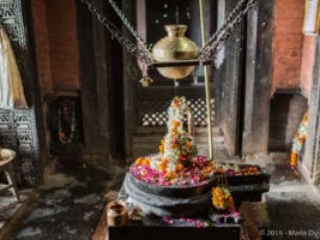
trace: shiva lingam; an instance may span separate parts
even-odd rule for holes
[[[163,138],[159,146],[159,152],[146,156],[138,157],[130,167],[126,175],[123,185],[124,190],[130,198],[133,205],[141,209],[145,215],[153,214],[159,216],[178,217],[182,218],[199,216],[204,214],[215,205],[216,209],[225,210],[225,204],[228,200],[228,210],[235,208],[240,205],[241,201],[260,201],[262,193],[268,191],[270,175],[263,173],[260,167],[253,165],[223,163],[212,160],[204,156],[198,155],[196,145],[193,137],[192,122],[192,114],[184,97],[175,97],[170,104],[168,111],[167,133]],[[229,195],[219,193],[215,190],[223,190],[222,185],[218,183],[221,176],[227,181],[235,201],[230,203],[230,197],[224,198]],[[188,130],[184,128],[185,118],[187,114]]]
[[[213,180],[214,166],[213,161],[206,158],[207,157],[197,155],[197,149],[194,140],[191,125],[192,127],[192,115],[184,97],[175,97],[172,101],[168,111],[169,116],[167,124],[168,128],[168,132],[161,141],[159,148],[159,153],[137,158],[130,168],[126,176],[124,183],[124,188],[128,195],[131,197],[133,204],[141,208],[145,214],[153,214],[163,216],[188,217],[201,214],[207,210],[211,203],[211,188]],[[184,124],[185,114],[187,115],[188,131],[183,128]]]

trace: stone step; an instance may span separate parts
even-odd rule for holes
[[[158,148],[160,140],[156,139],[159,141],[154,141],[144,142],[135,141],[133,145],[133,153],[134,157],[140,156],[144,156],[156,153],[158,152]],[[197,144],[198,154],[207,156],[208,154],[208,144],[204,142],[203,143]],[[215,142],[214,140],[213,145],[214,151],[221,152],[226,152],[224,143],[222,142]]]
[[[147,156],[149,155],[158,153],[158,144],[153,144],[145,145],[147,144],[142,145],[136,144],[133,147],[133,157],[135,158],[141,156]],[[224,144],[214,144],[213,151],[214,155],[214,159],[222,161],[227,160],[229,161],[231,158]],[[199,144],[201,145],[197,145],[198,153],[199,155],[208,156],[209,154],[208,150],[208,146],[204,144]]]
[[[162,128],[156,127],[158,128],[149,128],[149,130],[142,128],[138,128],[138,133],[134,135],[133,142],[134,144],[147,143],[160,143],[161,140],[166,133],[165,132],[165,128],[161,127]],[[195,131],[194,136],[196,144],[207,144],[208,142],[208,135],[207,128],[196,128]],[[220,143],[223,144],[224,142],[224,137],[220,129],[218,128],[213,128],[212,131],[213,143],[216,144]]]
[[[165,127],[157,127],[155,128],[139,128],[138,131],[140,133],[133,137],[133,153],[134,157],[150,155],[158,152],[158,147],[162,138],[165,134]],[[195,128],[195,141],[199,154],[207,156],[208,154],[208,147],[209,147],[208,143],[207,128]],[[229,154],[226,154],[227,151],[224,144],[224,137],[220,129],[216,127],[212,128],[213,141],[214,155],[221,156],[226,156]]]
[[[166,133],[167,129],[164,125],[163,127],[138,127],[137,130],[137,134],[135,135],[148,135],[153,134],[158,135],[156,134],[163,135]],[[195,135],[207,135],[207,131],[208,131],[206,127],[197,127],[193,130],[195,131]],[[221,129],[218,127],[213,127],[212,130],[212,134],[215,135],[221,135],[222,133]]]
[[[159,144],[163,136],[155,135],[150,136],[150,135],[148,136],[135,136],[133,139],[133,144],[153,144],[151,143]],[[207,144],[208,142],[208,137],[206,136],[195,136],[195,142],[197,145],[202,144]],[[222,136],[214,136],[213,139],[213,143],[216,144],[223,144],[224,142],[224,137]]]

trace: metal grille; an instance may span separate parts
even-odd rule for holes
[[[142,115],[141,124],[143,126],[154,127],[165,126],[168,119],[167,112],[168,106],[169,108],[170,101],[143,101],[141,104],[141,111]],[[203,127],[207,126],[207,118],[206,103],[204,99],[198,98],[196,99],[188,99],[187,103],[193,113],[193,121],[195,127]],[[213,122],[214,116],[214,99],[211,99],[211,102],[210,102],[212,110],[211,122]]]

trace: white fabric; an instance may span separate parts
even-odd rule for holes
[[[3,27],[0,25],[0,108],[8,109],[23,108],[28,108],[23,89],[20,72],[19,71],[15,58],[11,45],[10,40],[7,35]]]

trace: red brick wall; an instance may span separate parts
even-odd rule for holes
[[[303,50],[302,55],[301,76],[301,84],[300,84],[302,92],[305,96],[309,98],[310,96],[313,78],[313,71],[315,55],[316,40],[316,36],[304,36]]]
[[[303,37],[302,32],[304,12],[304,0],[276,0],[274,20],[274,31],[273,54],[273,68],[272,91],[278,88],[300,88],[301,59],[302,55]]]
[[[32,2],[33,17],[34,23],[36,48],[38,67],[38,71],[39,79],[43,96],[53,91],[66,90],[79,90],[79,69],[78,60],[79,56],[78,51],[76,18],[75,1],[73,0],[54,1],[50,0],[38,0]]]
[[[35,40],[37,60],[38,76],[42,93],[42,96],[49,94],[52,90],[51,65],[50,62],[50,50],[48,38],[48,30],[46,24],[47,20],[46,15],[46,8],[43,0],[39,0],[37,1],[32,1],[31,4],[32,4],[33,20],[35,36]]]
[[[73,0],[54,1],[50,0],[45,0],[46,7],[48,34],[50,46],[51,70],[54,90],[75,90],[79,89],[79,69],[78,60],[79,56],[78,52],[77,35],[76,16],[75,1]]]

